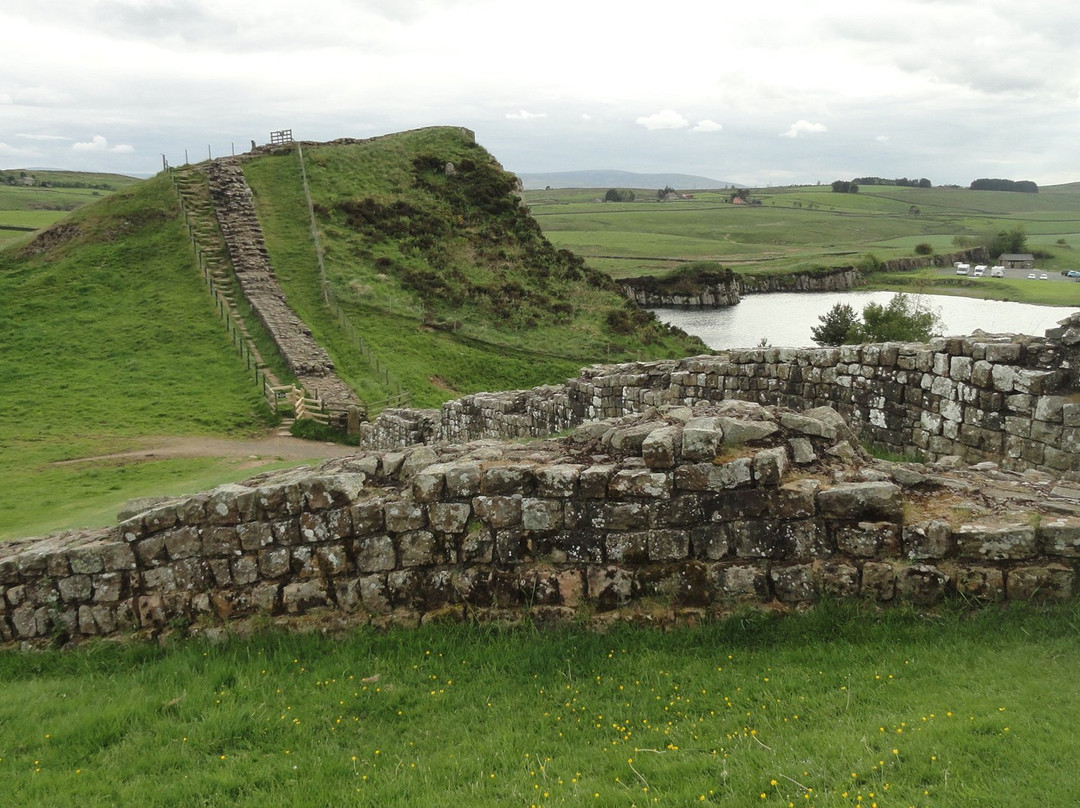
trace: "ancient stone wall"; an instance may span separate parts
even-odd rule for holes
[[[244,177],[239,158],[221,158],[207,163],[207,177],[216,217],[228,249],[230,260],[242,293],[274,342],[290,371],[309,394],[344,409],[360,401],[349,386],[337,376],[334,365],[325,349],[314,339],[309,328],[290,307],[270,262],[252,200],[252,193]]]
[[[771,348],[726,351],[710,356],[587,368],[564,385],[500,393],[483,393],[444,403],[438,428],[432,427],[430,411],[395,410],[362,428],[362,445],[369,448],[392,448],[394,434],[419,437],[424,443],[548,436],[589,421],[645,411],[648,407],[736,399],[801,408],[831,405],[848,419],[860,438],[902,454],[915,453],[930,460],[956,454],[971,462],[993,460],[1010,469],[1039,469],[1057,473],[1080,470],[1080,398],[1076,385],[1076,368],[1080,353],[1080,317],[1077,313],[1043,337],[977,334],[966,337],[937,338],[926,344],[892,343],[809,349]]]
[[[0,544],[0,641],[32,644],[76,642],[102,636],[213,632],[299,620],[326,626],[432,620],[583,620],[599,626],[619,617],[651,622],[699,619],[744,607],[795,608],[829,597],[930,605],[953,595],[972,600],[1061,599],[1073,596],[1080,545],[1080,492],[1038,472],[1010,473],[995,469],[951,470],[871,461],[852,445],[845,421],[828,407],[798,412],[730,400],[718,405],[666,408],[643,415],[584,425],[568,437],[528,443],[479,443],[356,455],[302,471],[275,472],[131,513],[114,529]]]

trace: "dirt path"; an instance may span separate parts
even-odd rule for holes
[[[317,460],[356,454],[358,449],[340,444],[312,441],[283,436],[268,435],[262,438],[236,440],[223,438],[168,436],[147,439],[147,445],[143,448],[102,455],[58,461],[56,465],[64,465],[105,460],[144,460],[186,457],[239,458],[273,460]]]

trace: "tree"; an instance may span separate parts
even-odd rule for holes
[[[991,256],[999,256],[1003,254],[1015,254],[1027,252],[1026,233],[1022,226],[1018,225],[1007,231],[1001,231],[990,238],[987,247]]]
[[[626,189],[621,189],[611,188],[606,193],[604,197],[604,202],[633,202],[635,198],[633,191]]]
[[[921,299],[898,293],[885,306],[875,303],[869,303],[863,308],[862,322],[854,325],[846,336],[846,342],[925,342],[941,330],[942,324],[939,313],[923,303]]]
[[[677,192],[670,186],[665,186],[665,187],[657,191],[657,199],[662,200],[666,198],[669,194],[674,194]]]
[[[939,313],[922,303],[921,299],[898,293],[885,305],[870,303],[864,307],[861,320],[849,304],[837,303],[829,312],[819,317],[821,325],[810,329],[815,343],[824,346],[870,342],[925,342],[941,330],[942,325]]]
[[[819,316],[820,326],[812,327],[811,331],[813,341],[822,346],[836,346],[844,344],[851,328],[860,322],[853,307],[845,303],[836,303],[826,314]]]

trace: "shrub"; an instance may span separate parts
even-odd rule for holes
[[[931,244],[923,242],[916,245],[915,249],[915,253],[919,255],[929,255],[933,254],[933,248]]]

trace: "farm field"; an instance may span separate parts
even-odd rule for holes
[[[150,644],[102,644],[65,652],[0,653],[0,769],[8,801],[17,805],[390,806],[643,806],[734,805],[890,808],[979,805],[1031,808],[1067,804],[1080,787],[1076,725],[1080,718],[1080,640],[1075,605],[945,610],[932,614],[825,603],[804,615],[747,614],[694,628],[614,627],[607,631],[442,624],[380,632],[364,628],[342,636],[265,634],[213,644],[198,639]]]
[[[10,171],[0,171],[0,178],[29,174],[38,182],[51,184],[29,186],[0,183],[0,246],[27,237],[32,232],[55,224],[77,208],[137,182],[136,178],[121,175],[60,171]]]
[[[636,189],[637,202],[598,202],[605,189],[529,191],[523,195],[548,239],[618,278],[662,273],[694,261],[714,261],[739,273],[758,275],[826,267],[863,265],[871,255],[880,260],[914,256],[916,245],[928,243],[936,254],[958,251],[957,238],[977,242],[997,232],[1023,227],[1030,248],[1051,254],[1037,264],[1051,273],[1080,268],[1080,183],[1042,188],[1038,194],[941,188],[926,189],[892,186],[863,186],[857,194],[834,194],[828,185],[757,189],[750,194],[761,206],[731,205],[729,191],[694,192],[692,199],[657,202],[655,189]],[[986,286],[964,286],[938,272],[870,278],[878,286],[919,284],[944,287],[935,291],[1062,305],[1080,301],[1080,287],[1057,288],[1001,285],[995,290]]]

